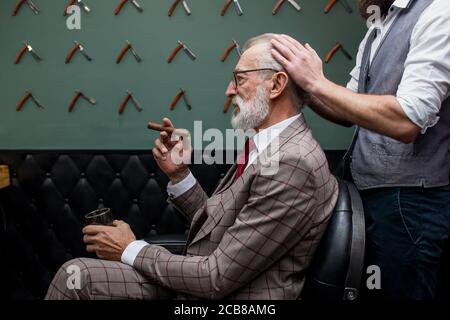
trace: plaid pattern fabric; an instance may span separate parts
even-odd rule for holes
[[[139,273],[132,267],[122,263],[97,259],[79,258],[67,262],[59,269],[52,282],[44,299],[48,300],[121,300],[166,299],[173,298],[176,294],[161,287]],[[71,281],[79,276],[79,288],[75,287],[75,282]],[[68,285],[68,280],[73,286]]]
[[[47,299],[71,298],[75,299],[120,298],[150,299],[172,297],[172,292],[176,292],[178,299],[204,298],[209,299],[297,299],[303,287],[306,269],[323,234],[336,202],[338,193],[337,181],[330,173],[325,156],[302,116],[280,133],[277,154],[279,158],[279,170],[273,175],[262,175],[261,161],[254,162],[236,179],[236,163],[229,171],[209,199],[198,183],[179,197],[167,200],[180,210],[191,222],[191,226],[185,255],[175,255],[161,247],[153,245],[145,246],[138,255],[132,267],[116,262],[86,259],[74,260],[84,267],[83,278],[87,285],[81,290],[68,293],[66,265],[61,268],[51,284]]]
[[[196,210],[192,220],[185,256],[175,255],[160,247],[150,245],[143,248],[135,260],[134,267],[145,276],[172,290],[181,293],[178,298],[237,299],[297,299],[303,287],[306,269],[324,231],[337,199],[338,191],[337,181],[330,173],[324,154],[302,116],[279,134],[279,171],[271,177],[261,174],[260,162],[253,163],[235,182],[236,164],[231,168],[209,200],[198,183],[184,194],[170,201],[189,217]]]

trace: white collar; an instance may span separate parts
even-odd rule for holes
[[[414,0],[397,0],[391,5],[402,9],[408,8],[410,5]]]
[[[286,128],[297,119],[300,117],[301,113],[296,115],[275,124],[256,133],[252,138],[254,142],[258,152],[259,153],[266,149],[267,147],[272,141],[275,138]]]

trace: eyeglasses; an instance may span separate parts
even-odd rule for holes
[[[238,86],[238,82],[237,75],[240,74],[247,73],[261,71],[268,71],[279,72],[278,70],[270,68],[262,68],[258,69],[242,70],[237,71],[233,71],[233,80],[235,88],[236,90]]]

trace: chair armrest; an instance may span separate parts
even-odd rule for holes
[[[182,254],[187,240],[187,235],[183,234],[169,234],[165,235],[157,235],[148,237],[143,239],[145,241],[150,244],[158,245],[164,247],[172,253],[177,254]]]

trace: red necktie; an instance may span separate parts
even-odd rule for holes
[[[237,159],[237,169],[235,177],[236,181],[243,173],[248,163],[249,159],[249,155],[252,150],[256,147],[253,141],[253,139],[249,138],[248,138],[245,143],[244,148],[244,152],[241,152]]]

